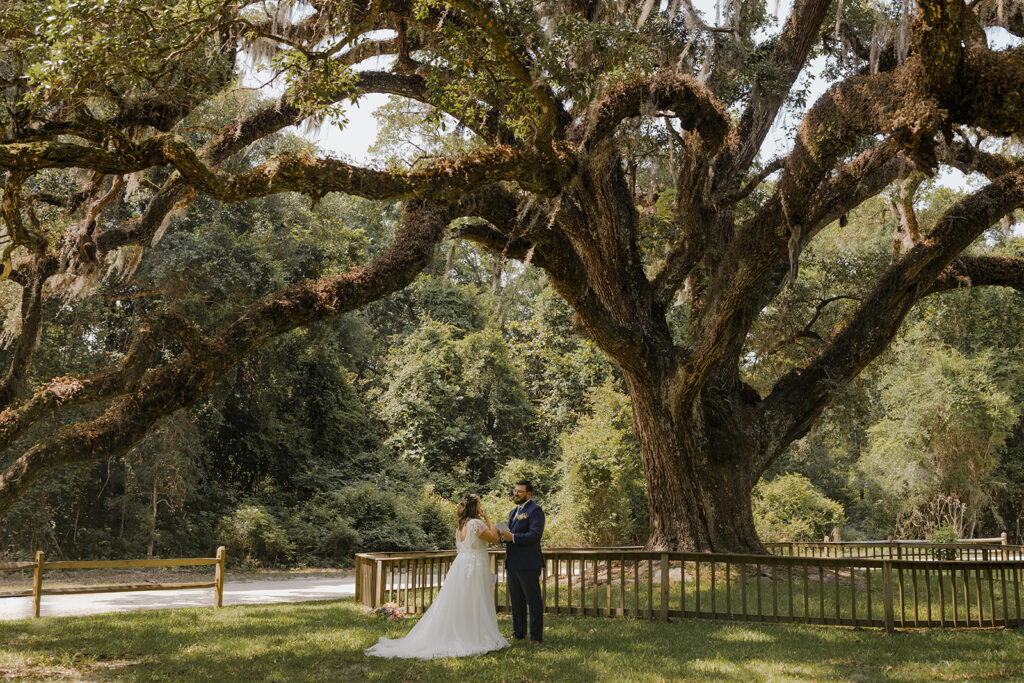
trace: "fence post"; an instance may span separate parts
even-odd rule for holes
[[[882,566],[883,590],[883,608],[885,629],[887,633],[892,633],[894,629],[893,588],[892,584],[891,563],[888,561],[883,561]]]
[[[362,582],[364,582],[362,575],[367,569],[366,562],[362,561],[362,558],[357,555],[355,557],[355,602],[363,602],[366,598],[363,592],[367,589],[362,588]]]
[[[1006,547],[1008,543],[1007,532],[1003,531],[1000,537],[1001,546],[1003,546],[1002,553],[1002,558],[1004,561],[1009,559],[1009,553]]]
[[[39,618],[40,614],[42,583],[42,575],[44,559],[44,551],[41,550],[36,552],[35,561],[33,587],[33,617]]]
[[[226,549],[224,545],[217,548],[217,563],[215,566],[215,607],[220,609],[223,605],[223,592],[225,565]]]
[[[493,553],[488,553],[489,564],[489,568],[493,581],[493,588],[495,608],[497,609],[499,601],[499,586],[500,578],[497,571],[497,555]],[[508,589],[506,585],[506,592]]]
[[[661,620],[667,622],[669,609],[668,605],[670,593],[669,561],[669,557],[668,553],[661,553]]]
[[[385,569],[383,560],[377,559],[374,564],[374,585],[373,602],[370,606],[374,608],[384,604],[384,585]]]

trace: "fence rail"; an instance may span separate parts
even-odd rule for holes
[[[992,557],[964,560],[937,559],[922,556],[890,557],[799,555],[800,550],[826,544],[786,545],[787,554],[761,555],[650,552],[639,549],[546,549],[541,584],[546,613],[613,617],[626,616],[666,620],[678,617],[741,621],[826,624],[892,629],[936,627],[988,628],[1022,626],[1021,595],[1024,590],[1024,547],[999,545],[987,549]],[[395,601],[411,613],[423,612],[434,599],[455,556],[455,552],[357,554],[356,599],[369,607]],[[509,611],[503,551],[491,550],[491,569],[498,577],[494,590],[497,610]]]
[[[74,561],[45,562],[44,551],[37,551],[34,562],[0,562],[0,571],[33,570],[33,586],[31,590],[0,593],[0,597],[33,597],[33,617],[40,617],[42,595],[63,595],[137,591],[171,590],[215,588],[215,607],[222,607],[226,548],[220,545],[214,558],[179,558],[131,560]],[[210,582],[165,583],[155,584],[127,584],[43,589],[43,572],[48,570],[115,568],[205,566],[214,565],[214,580]]]
[[[781,555],[811,557],[853,557],[869,559],[920,559],[943,560],[1024,560],[1024,546],[1007,544],[1007,537],[1004,532],[1000,537],[977,539],[959,539],[956,543],[940,544],[924,540],[899,540],[834,542],[826,541],[821,543],[799,542],[787,542],[765,543],[765,547],[774,554]]]

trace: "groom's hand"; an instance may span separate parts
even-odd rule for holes
[[[511,532],[499,530],[499,537],[504,541],[509,541],[509,542],[513,540],[513,535]]]

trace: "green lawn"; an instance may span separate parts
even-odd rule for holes
[[[288,681],[401,680],[551,681],[616,680],[644,681],[690,679],[733,680],[952,680],[1024,678],[1024,633],[1012,630],[904,632],[891,636],[875,631],[801,626],[732,624],[685,620],[667,624],[640,620],[548,616],[545,645],[538,649],[522,645],[480,657],[428,661],[379,660],[365,657],[361,651],[380,636],[401,637],[415,621],[389,623],[372,618],[352,600],[328,602],[214,609],[203,608],[0,623],[0,677],[5,679]],[[500,616],[501,628],[508,633],[509,617]]]

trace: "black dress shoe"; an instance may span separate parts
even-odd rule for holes
[[[535,640],[530,640],[529,643],[532,646],[539,646],[541,643],[541,641]]]

